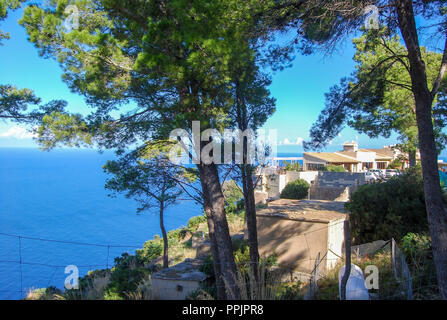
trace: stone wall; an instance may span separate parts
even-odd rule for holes
[[[341,201],[345,201],[349,200],[349,187],[335,187],[319,186],[317,185],[310,188],[310,199],[314,200],[320,200]]]
[[[318,185],[328,187],[342,187],[360,185],[365,184],[365,173],[338,172],[318,172]]]
[[[336,172],[319,172],[314,184],[310,188],[310,199],[338,201],[348,201],[353,193],[357,190],[359,185],[365,184],[365,173]]]
[[[255,205],[264,204],[268,203],[267,202],[268,197],[268,193],[267,192],[255,191],[254,193],[255,201]]]

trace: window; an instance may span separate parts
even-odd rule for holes
[[[384,162],[377,162],[377,168],[380,169],[386,169],[387,166],[385,165],[388,163]]]
[[[306,166],[307,166],[307,170],[312,171],[318,171],[318,169],[324,167],[324,164],[312,163],[307,163]]]
[[[373,168],[373,163],[371,162],[365,162],[363,163],[362,164],[362,169],[369,169]]]

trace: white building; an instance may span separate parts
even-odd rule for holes
[[[394,155],[394,149],[390,148],[376,149],[359,149],[357,142],[346,142],[343,146],[343,150],[341,151],[329,153],[319,152],[305,152],[303,155],[303,166],[305,171],[317,170],[320,168],[330,164],[342,166],[349,172],[361,172],[366,171],[369,169],[386,169],[391,162],[396,158]]]

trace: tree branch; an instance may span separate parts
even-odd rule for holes
[[[447,34],[445,42],[443,55],[439,72],[438,76],[435,81],[431,92],[432,99],[433,101],[440,87],[442,81],[445,75],[445,74],[447,67]]]

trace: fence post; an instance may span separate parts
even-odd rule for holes
[[[308,300],[313,299],[316,291],[317,291],[317,283],[319,276],[319,266],[321,261],[320,260],[320,252],[318,252],[315,262],[313,271],[312,271],[310,280],[309,281],[309,286],[305,299]]]
[[[349,215],[344,224],[345,248],[345,272],[342,278],[341,283],[341,294],[340,299],[342,300],[346,300],[346,287],[351,271],[351,235],[350,228]]]
[[[394,238],[392,238],[391,241],[391,261],[394,274],[394,275],[397,280],[398,276],[397,274],[396,259],[396,244]]]
[[[22,247],[21,236],[18,237],[19,243],[19,254],[20,272],[20,293],[23,298],[24,291],[23,290],[23,275],[22,258]]]
[[[407,299],[409,300],[413,300],[412,289],[412,279],[411,274],[407,265],[407,275],[408,279],[407,286]]]
[[[409,300],[413,300],[412,291],[412,280],[410,271],[406,262],[405,256],[403,252],[399,249],[393,237],[391,240],[392,255],[391,253],[392,266],[395,278],[397,280],[401,282],[402,288],[406,294],[406,298]],[[399,269],[397,265],[398,261],[401,264]],[[399,261],[397,255],[401,256],[400,257]],[[400,269],[400,275],[398,274]]]
[[[106,267],[108,270],[109,266],[109,261],[110,249],[110,245],[107,245],[107,256]]]
[[[320,260],[320,252],[318,252],[317,257],[315,262],[314,281],[314,288],[318,287],[317,286],[317,282],[319,278],[319,266],[321,261]]]

